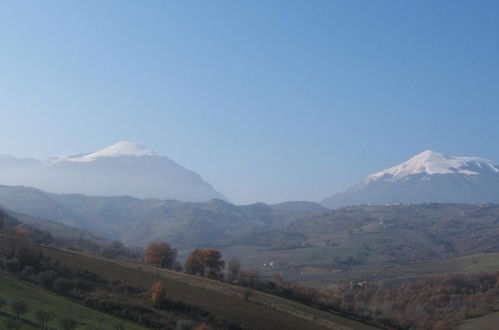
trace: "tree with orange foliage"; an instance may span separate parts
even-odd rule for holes
[[[29,237],[31,230],[29,226],[25,224],[19,224],[13,228],[10,234],[10,235],[12,239],[25,242]]]
[[[204,267],[202,254],[202,250],[198,249],[194,249],[189,255],[186,260],[185,265],[185,272],[191,274],[196,275],[200,275],[204,276],[205,272],[204,271]]]
[[[211,330],[212,328],[206,323],[202,323],[198,325],[195,329],[196,330]]]
[[[166,298],[166,287],[163,282],[159,281],[152,286],[151,291],[151,299],[154,305],[157,306],[161,305],[161,304]]]
[[[205,275],[209,277],[219,279],[223,278],[223,270],[225,266],[225,262],[222,260],[222,256],[219,250],[213,249],[207,249],[203,251],[203,258],[205,269]]]
[[[11,258],[15,256],[18,250],[26,246],[30,233],[30,227],[25,224],[20,224],[15,227],[9,231],[8,236],[10,238],[7,250],[3,252],[6,253],[9,258]]]
[[[220,279],[224,276],[222,272],[225,266],[225,262],[222,260],[222,256],[219,250],[213,249],[196,249],[191,252],[186,261],[185,268],[185,272],[196,275],[207,276],[213,278]]]
[[[432,328],[432,330],[449,330],[451,329],[451,325],[446,321],[444,320],[440,320],[436,322],[435,323]]]
[[[144,259],[145,263],[154,265],[158,267],[165,268],[171,268],[175,263],[177,255],[177,250],[170,247],[169,243],[163,242],[152,242],[147,248],[144,253]]]

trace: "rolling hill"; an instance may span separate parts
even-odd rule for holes
[[[296,216],[306,214],[312,211],[324,210],[321,206],[314,203],[294,202],[272,206],[261,203],[251,205],[237,206],[221,200],[213,200],[201,203],[192,203],[175,200],[141,199],[130,197],[95,197],[76,194],[58,194],[48,193],[34,188],[22,187],[0,186],[0,204],[10,210],[32,216],[48,219],[68,225],[81,228],[130,245],[143,245],[156,240],[166,240],[180,248],[189,248],[208,245],[245,233],[264,228],[274,228]]]
[[[141,264],[102,258],[76,252],[44,247],[38,247],[46,258],[59,269],[72,270],[63,275],[78,274],[96,283],[101,289],[95,290],[88,286],[83,300],[75,293],[72,302],[99,310],[106,309],[113,315],[123,315],[122,319],[134,318],[132,311],[139,311],[144,315],[151,315],[156,320],[170,324],[186,319],[196,324],[204,321],[213,324],[218,324],[217,328],[226,329],[292,329],[300,330],[317,329],[374,329],[374,327],[328,312],[259,291],[253,291],[249,299],[243,298],[244,288],[215,280],[157,268]],[[8,279],[9,299],[13,299],[12,287],[21,287],[19,295],[27,291],[33,304],[41,304],[49,298],[57,302],[57,298],[50,298],[41,289],[21,283],[16,279]],[[150,288],[158,281],[162,281],[167,288],[166,297],[172,303],[165,308],[153,308],[150,302]],[[0,247],[8,243],[5,238],[0,238]],[[77,306],[72,313],[76,313],[83,308]],[[143,324],[139,317],[136,322]],[[229,324],[238,325],[231,328]],[[72,305],[68,302],[67,309]],[[128,314],[121,314],[126,310]]]

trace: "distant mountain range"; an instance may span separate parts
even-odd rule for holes
[[[54,194],[33,188],[17,186],[17,187],[0,185],[0,206],[12,211],[35,217],[52,220],[66,225],[83,229],[132,246],[142,246],[156,240],[166,240],[175,246],[181,248],[205,246],[250,232],[275,228],[296,217],[326,210],[319,205],[311,202],[290,202],[274,205],[259,203],[249,205],[237,206],[224,201],[215,199],[207,202],[184,202],[176,200],[140,199],[127,196],[115,197],[100,197],[77,194]],[[29,224],[35,224],[33,220]]]
[[[158,156],[154,151],[135,143],[123,141],[93,153],[56,157],[43,161],[32,159],[21,159],[10,156],[0,156],[0,184],[11,185],[23,185],[37,188],[55,193],[75,193],[98,196],[132,196],[140,198],[178,199],[183,201],[198,202],[214,199],[227,199],[217,191],[199,175],[182,167],[166,157]]]
[[[81,194],[91,196],[129,196],[141,199],[172,200],[187,202],[205,202],[215,199],[226,201],[228,200],[197,174],[184,168],[168,158],[158,155],[152,150],[137,143],[122,141],[93,153],[54,157],[43,161],[32,159],[22,159],[11,156],[0,156],[0,185],[23,186],[32,187],[56,194]],[[398,165],[367,176],[364,180],[344,191],[324,199],[320,203],[298,202],[282,203],[273,207],[281,212],[309,212],[320,211],[319,206],[330,209],[354,205],[397,203],[411,204],[426,203],[468,203],[499,202],[499,166],[490,160],[476,157],[450,157],[435,151],[427,150]]]
[[[449,203],[471,203],[494,202],[499,201],[499,166],[489,160],[476,157],[450,157],[435,151],[427,150],[396,166],[370,175],[354,186],[329,198],[325,198],[321,203],[324,207],[333,208],[352,205],[396,203],[423,203],[428,202]]]

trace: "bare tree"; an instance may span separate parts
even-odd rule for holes
[[[231,258],[227,264],[227,281],[232,283],[237,281],[239,278],[241,271],[241,264],[237,258],[233,257],[234,258]]]
[[[21,315],[25,314],[28,310],[28,306],[27,305],[24,301],[18,300],[14,300],[11,304],[11,308],[12,310],[15,314],[17,319],[19,319],[20,315]]]

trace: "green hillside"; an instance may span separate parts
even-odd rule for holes
[[[0,309],[3,313],[0,316],[0,327],[7,318],[13,318],[14,315],[8,303],[20,299],[26,303],[28,307],[28,312],[20,317],[23,324],[23,329],[39,329],[38,322],[34,315],[37,310],[41,310],[52,313],[57,316],[53,321],[49,323],[49,326],[56,327],[58,317],[68,317],[78,322],[78,329],[86,329],[90,327],[110,329],[116,325],[122,323],[126,329],[145,329],[143,327],[94,310],[83,306],[44,290],[36,286],[24,283],[3,272],[0,272],[0,296],[6,300],[7,304]]]

